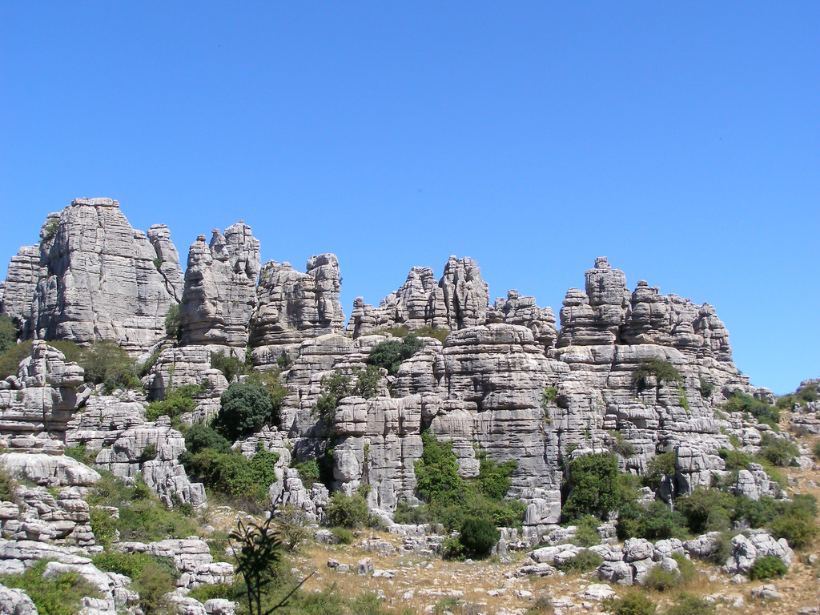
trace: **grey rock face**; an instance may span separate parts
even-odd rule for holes
[[[84,345],[100,339],[113,340],[134,354],[144,352],[165,336],[164,318],[175,298],[167,290],[165,277],[157,268],[154,262],[159,256],[145,234],[132,228],[120,210],[118,202],[111,199],[75,199],[60,215],[54,237],[46,238],[40,244],[42,271],[33,297],[31,325],[34,336],[47,339],[67,339]]]
[[[70,457],[59,455],[51,455],[43,453],[32,453],[11,452],[0,454],[0,465],[14,478],[30,481],[38,485],[47,486],[91,486],[100,479],[100,475],[94,470]]]
[[[343,325],[343,316],[340,301],[341,280],[337,257],[331,253],[309,258],[306,273],[297,272],[289,263],[268,262],[262,269],[257,290],[258,303],[251,322],[250,343],[253,348],[254,362],[259,365],[274,364],[283,351],[292,350],[306,339],[321,335],[341,332]]]
[[[554,347],[557,336],[555,317],[550,307],[541,308],[536,305],[534,297],[522,296],[515,290],[509,290],[506,299],[497,298],[493,308],[487,313],[487,323],[502,322],[509,324],[525,326],[531,330],[533,337],[547,349]]]
[[[488,286],[482,278],[477,263],[469,257],[461,258],[451,256],[445,266],[443,275],[436,285],[432,270],[426,267],[415,267],[411,269],[404,284],[396,291],[383,299],[379,307],[368,306],[360,297],[356,300],[348,327],[354,338],[371,333],[381,328],[401,326],[416,329],[427,326],[452,330],[484,324],[487,316],[489,297]]]
[[[28,338],[32,336],[36,319],[32,309],[32,300],[35,294],[38,282],[46,274],[41,262],[39,245],[22,247],[9,263],[2,298],[0,302],[0,314],[5,314],[19,322],[22,338]]]
[[[749,531],[747,536],[739,534],[732,538],[732,552],[723,569],[730,574],[748,574],[756,560],[765,556],[773,556],[782,560],[786,567],[790,567],[793,557],[793,552],[784,538],[777,540],[764,530]]]
[[[42,434],[47,433],[59,436],[65,432],[66,427],[78,405],[90,395],[91,391],[83,385],[84,370],[75,363],[67,362],[62,352],[38,340],[33,343],[31,355],[21,362],[17,376],[0,382],[0,434]]]
[[[180,576],[177,582],[177,587],[188,588],[193,588],[204,584],[233,583],[234,568],[229,562],[214,562],[207,543],[203,540],[194,537],[183,539],[170,539],[151,543],[129,542],[118,543],[117,548],[125,553],[146,553],[159,557],[165,557],[172,561]]]
[[[37,615],[38,612],[34,604],[28,596],[21,590],[8,588],[0,584],[0,612],[10,615]]]
[[[227,228],[224,235],[214,229],[209,245],[205,243],[205,236],[199,236],[189,250],[181,308],[182,334],[182,345],[218,345],[241,349],[247,345],[249,323],[256,304],[256,282],[260,269],[259,242],[252,234],[249,226],[240,222]]]
[[[170,238],[171,232],[165,224],[155,224],[148,228],[147,236],[156,254],[155,265],[165,281],[166,289],[177,304],[181,301],[183,288],[183,278],[178,251]]]
[[[60,544],[83,546],[93,545],[95,541],[90,525],[90,508],[83,498],[84,494],[82,489],[75,487],[62,488],[53,493],[42,487],[29,488],[19,485],[14,495],[16,503],[9,502],[0,504],[0,533],[5,539],[44,541]]]

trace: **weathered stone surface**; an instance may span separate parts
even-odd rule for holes
[[[28,453],[11,452],[0,454],[0,464],[12,477],[22,480],[27,480],[42,486],[91,486],[100,479],[100,475],[94,470],[70,457],[59,455],[52,455],[41,453]]]
[[[17,374],[0,383],[0,434],[51,434],[59,438],[65,431],[68,423],[76,409],[92,392],[83,385],[84,370],[75,363],[67,362],[63,353],[42,341],[36,340],[32,345],[31,355],[22,361]]]
[[[40,249],[38,245],[21,247],[17,254],[12,257],[8,266],[6,280],[4,284],[2,298],[0,302],[0,313],[9,316],[18,323],[22,337],[26,339],[32,337],[36,320],[36,315],[33,311],[32,301],[35,295],[38,282],[45,274],[45,269],[41,263]]]
[[[185,283],[181,305],[182,345],[218,345],[244,349],[248,341],[248,332],[251,316],[256,306],[256,281],[260,270],[259,253],[259,241],[254,238],[248,225],[240,222],[227,228],[224,235],[214,229],[209,245],[205,243],[205,237],[200,235],[190,247],[185,275]]]
[[[72,418],[67,424],[65,435],[65,446],[84,446],[91,451],[98,451],[105,447],[110,447],[127,429],[146,423],[144,402],[131,399],[126,394],[118,396],[96,395],[89,397],[82,409],[75,413]]]
[[[34,604],[24,591],[17,589],[8,588],[0,584],[0,612],[9,615],[38,615],[38,612]]]
[[[74,487],[61,488],[55,494],[42,487],[28,488],[20,484],[15,491],[15,502],[0,502],[0,533],[5,539],[44,541],[71,545],[86,546],[93,545],[95,541],[90,525],[90,509],[84,498],[84,490]]]
[[[33,298],[31,325],[33,335],[42,339],[65,339],[84,344],[103,339],[113,340],[134,354],[144,352],[165,336],[164,318],[175,298],[168,291],[165,277],[157,268],[154,262],[158,254],[145,234],[132,228],[120,210],[118,202],[111,199],[95,198],[91,199],[76,199],[60,213],[59,222],[53,237],[40,242],[41,262],[43,268]]]
[[[168,294],[172,296],[176,303],[181,302],[183,287],[183,278],[178,251],[170,238],[171,234],[169,228],[163,224],[155,224],[148,228],[147,236],[157,256],[154,262],[159,272],[163,276]]]
[[[344,323],[340,299],[341,279],[337,257],[331,253],[310,257],[305,273],[298,272],[288,263],[268,262],[262,269],[257,290],[258,303],[252,317],[250,333],[250,344],[253,348],[254,363],[258,365],[274,365],[283,352],[292,353],[301,342],[309,338],[341,331]]]
[[[452,330],[485,324],[487,317],[489,298],[488,286],[481,277],[477,263],[469,257],[461,258],[450,256],[441,278],[436,285],[431,268],[415,267],[411,269],[404,284],[396,291],[383,299],[379,306],[375,308],[364,303],[363,299],[357,297],[347,329],[356,338],[373,332],[381,328],[401,326],[416,329],[427,326]]]
[[[127,553],[133,552],[148,553],[155,556],[170,558],[180,575],[176,586],[184,588],[193,588],[200,585],[222,583],[229,584],[233,582],[234,567],[228,562],[214,562],[207,543],[203,540],[194,537],[183,539],[170,539],[151,543],[129,542],[118,543],[116,548]]]
[[[493,307],[487,314],[487,323],[502,322],[509,324],[525,326],[531,330],[533,337],[547,349],[554,347],[557,336],[555,317],[550,307],[541,308],[537,306],[534,297],[522,296],[515,290],[509,290],[506,299],[498,298]]]
[[[793,557],[793,552],[784,538],[777,540],[764,530],[754,530],[747,532],[748,536],[740,533],[731,539],[732,552],[724,567],[725,571],[730,574],[748,574],[756,560],[765,556],[772,556],[781,559],[787,568],[790,567]]]

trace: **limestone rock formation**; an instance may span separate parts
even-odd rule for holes
[[[354,338],[385,328],[405,326],[412,330],[426,326],[453,330],[485,323],[489,301],[488,286],[482,278],[477,263],[469,257],[461,258],[451,256],[445,266],[443,275],[436,285],[432,270],[426,267],[415,267],[411,269],[404,284],[396,291],[384,298],[378,307],[369,306],[360,298],[356,299],[348,327]]]
[[[0,433],[9,434],[31,433],[36,434],[48,433],[62,434],[78,405],[90,395],[91,391],[83,385],[84,370],[75,363],[67,362],[62,352],[39,340],[33,343],[31,355],[21,362],[17,376],[11,376],[4,381],[0,381]]]
[[[298,272],[288,263],[268,262],[262,269],[257,290],[258,303],[250,324],[250,344],[253,348],[254,363],[258,365],[275,364],[282,352],[292,352],[303,340],[321,335],[341,332],[343,325],[343,316],[339,298],[341,285],[338,261],[333,253],[310,257],[305,273]]]
[[[251,228],[241,221],[227,228],[224,235],[214,229],[210,242],[206,245],[204,236],[200,235],[189,250],[181,307],[182,341],[183,345],[213,345],[244,349],[247,344],[250,319],[256,304],[256,281],[260,270],[259,241],[252,235]]]
[[[2,299],[0,301],[0,314],[8,315],[18,323],[22,338],[28,338],[32,336],[36,322],[36,315],[33,311],[32,299],[34,298],[38,282],[44,275],[44,269],[41,262],[39,245],[21,247],[17,254],[12,257],[8,267],[6,280],[4,284]]]
[[[145,234],[132,228],[120,210],[118,202],[110,198],[74,199],[58,217],[50,217],[41,233],[39,264],[35,264],[33,250],[25,249],[18,255],[14,279],[7,280],[3,311],[23,320],[24,334],[44,339],[65,339],[84,345],[102,339],[113,340],[134,354],[144,352],[165,336],[164,318],[174,299],[166,284],[172,271],[160,272],[154,262],[160,257]],[[36,289],[26,305],[24,295],[28,294],[36,272]],[[166,236],[165,245],[170,247],[170,241]]]

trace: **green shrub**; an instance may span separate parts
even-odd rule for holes
[[[463,547],[463,552],[465,556],[472,558],[482,558],[487,556],[498,541],[500,537],[500,533],[493,522],[485,517],[479,517],[469,516],[464,519],[460,528],[460,534],[459,539]]]
[[[230,354],[226,354],[223,352],[216,352],[211,354],[210,361],[210,366],[221,371],[229,383],[233,382],[237,377],[248,373],[249,367],[246,362]]]
[[[364,527],[368,524],[370,516],[366,500],[360,494],[355,494],[350,496],[346,495],[341,492],[335,492],[331,497],[326,512],[326,516],[328,524],[352,529]]]
[[[253,371],[246,377],[245,382],[258,385],[264,388],[270,397],[273,408],[273,415],[277,417],[280,415],[281,406],[288,393],[287,387],[282,384],[280,371],[276,370],[269,370],[267,371]]]
[[[16,343],[18,335],[17,327],[12,319],[6,315],[0,315],[0,353],[4,353]]]
[[[202,393],[202,387],[199,385],[185,385],[179,387],[168,389],[163,400],[149,402],[146,412],[146,415],[149,421],[155,421],[161,416],[169,416],[173,422],[183,414],[191,412],[196,408],[197,404],[195,397]]]
[[[423,524],[428,523],[432,520],[427,506],[423,504],[414,506],[409,504],[407,501],[402,499],[397,504],[393,517],[395,523],[404,524]]]
[[[100,471],[101,479],[90,489],[87,499],[92,508],[92,530],[101,542],[110,541],[113,537],[114,531],[119,531],[121,540],[130,541],[152,542],[169,538],[182,538],[197,534],[198,526],[194,521],[177,510],[166,508],[141,480],[130,486],[107,471]],[[110,506],[119,508],[119,519],[114,518],[104,511],[94,506]]]
[[[572,542],[579,546],[588,547],[599,544],[601,541],[600,536],[597,531],[597,527],[601,524],[600,520],[595,517],[590,515],[586,515],[575,521],[577,530]]]
[[[289,504],[277,508],[276,513],[276,517],[279,535],[281,540],[287,551],[291,552],[296,551],[301,544],[309,540],[312,535],[309,522],[305,512],[300,508]]]
[[[736,391],[728,399],[722,408],[729,412],[739,412],[748,413],[755,417],[759,422],[767,424],[773,427],[777,427],[780,417],[779,411],[776,407],[755,398],[749,395]]]
[[[557,400],[558,392],[557,387],[553,386],[546,386],[542,392],[541,401],[541,405],[542,409],[546,410]]]
[[[682,386],[678,386],[678,403],[686,412],[690,412],[690,408],[685,388]]]
[[[52,218],[49,218],[42,228],[41,231],[41,243],[50,241],[56,234],[59,228],[60,222],[60,218],[56,217]]]
[[[603,558],[592,550],[584,549],[578,553],[575,557],[570,560],[557,565],[558,569],[565,572],[584,572],[596,569],[603,563]]]
[[[238,602],[243,598],[236,585],[230,585],[221,583],[215,584],[204,584],[190,590],[189,596],[203,603],[212,599],[229,599]]]
[[[355,538],[353,532],[349,529],[345,527],[341,527],[337,526],[331,528],[331,532],[339,542],[341,544],[347,545],[352,544]]]
[[[375,397],[378,392],[379,384],[381,380],[381,376],[379,368],[373,365],[368,365],[363,369],[354,370],[354,375],[356,378],[356,383],[354,387],[353,393],[367,399]]]
[[[483,452],[478,455],[480,464],[479,466],[478,487],[480,492],[492,499],[500,500],[504,498],[509,490],[511,483],[511,476],[517,467],[517,461],[511,460],[499,463],[492,460]]]
[[[609,453],[596,453],[575,458],[569,465],[569,492],[562,510],[562,516],[567,520],[579,518],[585,515],[590,515],[600,518],[607,518],[610,512],[617,510],[636,498],[636,494],[630,483],[630,479],[620,474],[616,457]]]
[[[778,577],[783,577],[788,572],[788,568],[782,560],[774,556],[765,556],[755,560],[749,572],[749,578],[752,580],[763,580]]]
[[[660,592],[664,592],[681,586],[683,582],[681,574],[676,571],[667,570],[663,568],[659,564],[653,566],[647,573],[643,583],[644,587]]]
[[[259,447],[251,459],[236,451],[221,452],[213,448],[204,448],[195,453],[185,453],[180,458],[188,474],[215,491],[235,499],[242,499],[246,504],[254,505],[263,510],[267,507],[269,497],[268,492],[270,485],[276,481],[275,465],[278,460],[278,454]]]
[[[458,473],[458,461],[452,450],[452,443],[438,440],[428,430],[422,434],[423,450],[422,457],[415,462],[415,473],[417,481],[417,492],[424,501],[440,504],[463,500],[463,482]]]
[[[180,340],[182,336],[182,331],[181,312],[179,304],[172,304],[169,308],[164,321],[166,334],[170,339]]]
[[[92,343],[88,348],[84,349],[78,362],[85,371],[85,379],[90,382],[103,385],[106,392],[110,392],[118,388],[138,389],[142,386],[137,374],[137,369],[134,360],[116,342],[104,340]]]
[[[665,615],[715,615],[717,608],[702,597],[686,593],[682,593],[677,598],[676,602],[667,610]]]
[[[674,553],[670,556],[677,562],[681,578],[682,584],[688,584],[695,580],[697,576],[697,572],[693,562],[681,553]]]
[[[13,501],[17,485],[16,481],[12,478],[4,468],[0,467],[0,501]]]
[[[318,415],[321,423],[328,429],[332,427],[336,409],[340,400],[348,395],[352,394],[351,377],[337,371],[322,377],[320,394],[314,410]]]
[[[217,452],[226,453],[230,451],[231,443],[213,428],[205,424],[197,423],[188,428],[185,432],[185,441],[186,449],[188,454],[194,454],[206,449],[210,449]]]
[[[320,482],[320,470],[319,465],[316,459],[309,459],[293,466],[297,471],[305,487],[310,488],[315,483]]]
[[[278,422],[279,418],[270,395],[263,386],[255,382],[233,382],[222,395],[220,410],[213,424],[214,428],[230,441],[245,437],[257,431],[264,425],[274,425]]]
[[[742,469],[746,469],[752,461],[751,456],[744,452],[737,449],[721,448],[718,452],[719,456],[725,461],[725,469],[729,471],[736,472]]]
[[[387,340],[376,345],[371,351],[367,359],[367,363],[371,365],[387,369],[388,373],[392,375],[397,373],[402,362],[414,355],[423,345],[420,339],[415,335],[411,333],[400,340]]]
[[[444,327],[439,328],[426,325],[416,330],[415,333],[418,337],[428,337],[436,339],[443,344],[448,336],[450,332],[448,328]]]
[[[654,377],[659,384],[663,382],[670,383],[683,381],[683,376],[671,363],[658,359],[648,359],[641,363],[632,376],[632,381],[638,391],[646,390],[649,377]]]
[[[764,433],[761,440],[761,446],[759,455],[776,466],[785,467],[791,465],[796,457],[800,454],[797,446],[784,437],[778,437],[770,433]]]
[[[101,597],[97,589],[77,572],[65,572],[49,578],[44,578],[43,574],[48,562],[44,560],[40,560],[22,574],[18,575],[9,575],[0,577],[0,582],[7,587],[22,589],[27,593],[41,615],[74,615],[80,611],[82,597],[86,596],[96,598]]]
[[[105,551],[93,557],[93,564],[102,570],[125,575],[131,578],[133,582],[131,586],[140,596],[139,604],[146,615],[164,613],[169,606],[164,599],[165,594],[175,589],[175,582],[179,575],[172,563],[165,558],[156,557],[145,553],[131,553],[111,552]]]
[[[459,559],[463,557],[464,547],[459,538],[453,536],[449,536],[442,542],[442,557],[445,559]]]
[[[536,599],[534,603],[529,607],[525,613],[525,615],[554,615],[555,611],[550,597],[544,594],[540,594]]]
[[[621,597],[616,597],[605,600],[603,606],[606,611],[615,615],[655,615],[657,607],[648,597],[638,591],[633,591]]]
[[[808,402],[812,402],[818,399],[818,383],[812,383],[797,389],[796,393],[782,396],[777,399],[776,406],[780,409],[791,409],[796,405],[802,405]]]
[[[286,351],[282,351],[276,361],[277,365],[280,370],[287,370],[292,365],[292,361]]]
[[[618,520],[618,535],[623,538],[638,537],[654,541],[656,540],[674,538],[684,539],[688,538],[686,530],[686,518],[678,511],[672,509],[665,503],[657,499],[644,510],[639,507],[628,507],[622,510]]]
[[[158,360],[160,356],[162,351],[161,349],[157,349],[142,363],[138,366],[137,371],[137,376],[141,378],[145,377],[151,370],[154,366]]]
[[[148,443],[144,448],[140,454],[138,460],[141,465],[147,462],[155,459],[157,454],[156,444],[152,443]]]
[[[699,391],[703,399],[707,399],[711,398],[714,390],[714,384],[704,379],[705,378],[700,378],[699,383]]]
[[[732,496],[714,489],[708,489],[698,488],[690,495],[678,498],[676,502],[677,511],[685,517],[687,525],[690,531],[696,534],[701,534],[709,530],[710,526],[709,520],[717,515],[732,517],[735,505],[735,501]],[[726,528],[715,528],[716,530]]]
[[[20,362],[24,359],[31,355],[32,343],[30,339],[19,343],[10,345],[0,356],[0,379],[4,379],[12,375],[16,375],[18,371]]]
[[[811,545],[817,533],[817,525],[814,518],[807,514],[794,511],[791,511],[786,514],[777,517],[771,522],[770,527],[773,535],[777,538],[785,538],[791,547],[798,549],[802,549]]]
[[[643,484],[651,488],[656,492],[660,487],[665,477],[674,478],[676,470],[675,466],[676,456],[674,451],[671,451],[659,454],[652,458],[647,465],[647,469],[643,477]]]
[[[609,434],[612,440],[611,447],[612,451],[625,458],[630,457],[635,454],[635,449],[631,442],[626,440],[623,434],[619,431],[610,431]]]

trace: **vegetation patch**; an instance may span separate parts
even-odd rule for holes
[[[265,425],[276,425],[279,420],[279,412],[284,394],[281,390],[274,394],[261,380],[246,379],[245,381],[232,383],[221,396],[221,406],[218,414],[213,423],[214,428],[228,440],[233,441],[246,437],[256,432]]]
[[[763,580],[773,578],[781,578],[788,572],[788,568],[780,558],[773,556],[765,556],[755,560],[749,572],[749,578],[752,580]]]
[[[413,356],[423,345],[422,341],[413,333],[410,333],[400,340],[387,340],[376,345],[371,351],[367,359],[367,364],[384,368],[392,375],[397,373],[402,362]]]
[[[98,590],[82,576],[75,572],[66,572],[47,578],[42,577],[49,561],[40,560],[22,574],[18,575],[8,575],[0,577],[0,582],[7,587],[21,589],[25,591],[34,603],[39,613],[46,615],[74,615],[80,611],[81,601],[83,597],[101,598]]]
[[[769,425],[770,427],[777,428],[780,417],[780,413],[777,407],[755,398],[747,394],[735,391],[728,399],[723,406],[723,409],[728,412],[738,412],[747,413],[753,416],[760,422]]]
[[[102,570],[125,575],[131,578],[133,582],[131,586],[140,596],[139,604],[146,615],[165,613],[170,606],[164,598],[165,594],[175,589],[175,582],[179,575],[172,563],[167,559],[144,553],[125,553],[113,551],[105,551],[93,557],[93,564]]]
[[[149,403],[146,411],[146,416],[149,421],[155,421],[162,416],[167,416],[175,423],[182,414],[191,412],[197,407],[197,402],[195,398],[203,393],[203,387],[200,385],[184,385],[182,386],[173,388],[166,390],[165,398],[162,400],[153,401]]]
[[[633,384],[639,392],[648,388],[649,377],[654,377],[658,384],[663,383],[679,383],[683,382],[683,376],[671,363],[658,359],[649,359],[642,362],[633,374],[632,379]]]
[[[615,597],[608,599],[603,602],[603,606],[606,611],[614,615],[655,615],[657,607],[646,595],[638,591],[633,590],[621,597]]]
[[[607,518],[610,512],[617,511],[637,499],[637,492],[634,478],[619,471],[617,459],[612,453],[597,453],[579,457],[570,462],[567,484],[568,493],[562,509],[562,516],[566,521],[589,515],[599,518]]]

